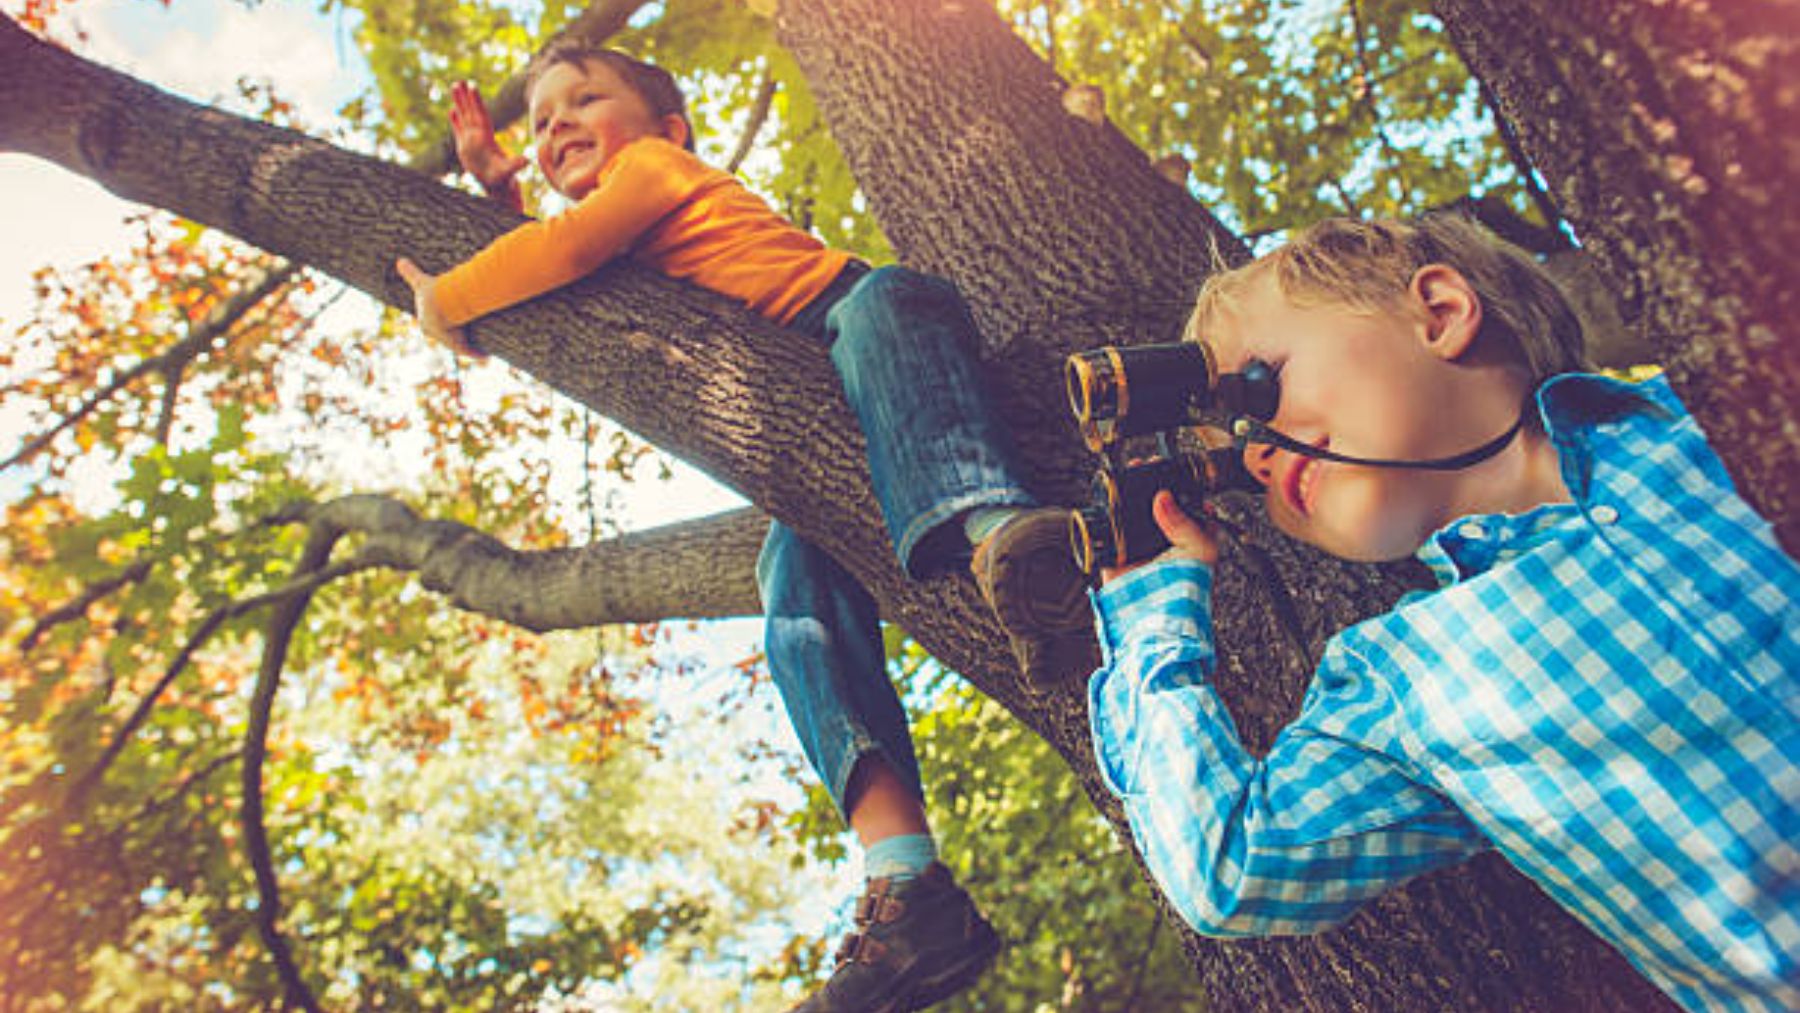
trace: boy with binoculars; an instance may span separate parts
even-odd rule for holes
[[[445,274],[432,276],[404,257],[396,268],[414,290],[422,330],[462,354],[480,354],[466,331],[479,318],[577,280],[620,256],[735,298],[760,315],[826,343],[866,437],[874,490],[902,567],[915,578],[939,573],[973,557],[978,585],[1006,628],[1030,685],[1090,671],[1096,657],[1084,583],[1067,550],[1063,511],[1039,507],[1024,486],[1009,434],[987,406],[977,362],[975,324],[953,284],[896,266],[873,269],[791,225],[729,175],[696,159],[683,97],[669,73],[605,48],[563,41],[538,54],[527,74],[537,164],[552,187],[577,203],[559,216],[521,226]],[[829,982],[798,1008],[804,1011],[919,1010],[968,987],[996,955],[1000,939],[936,857],[905,713],[887,675],[875,601],[834,559],[775,522],[756,567],[767,619],[765,644],[771,673],[806,755],[865,849],[866,890]],[[472,86],[453,88],[452,126],[460,158],[492,197],[519,208],[515,176],[527,163],[499,148],[486,108]]]
[[[1171,547],[1149,563],[1109,568],[1093,600],[1105,661],[1088,686],[1099,770],[1123,804],[1148,867],[1186,920],[1204,934],[1245,937],[1318,932],[1408,878],[1496,849],[1678,1002],[1692,1009],[1800,1010],[1800,570],[1744,501],[1663,378],[1632,384],[1582,373],[1581,325],[1537,263],[1461,219],[1438,215],[1414,222],[1327,220],[1250,265],[1208,279],[1186,333],[1209,348],[1215,377],[1260,377],[1274,398],[1230,420],[1276,526],[1350,561],[1421,557],[1440,585],[1330,639],[1299,713],[1261,759],[1247,753],[1212,685],[1211,565],[1219,558],[1218,530],[1157,493],[1153,518]]]

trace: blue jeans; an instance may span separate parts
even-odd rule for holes
[[[976,327],[955,286],[945,280],[894,266],[871,270],[855,262],[788,325],[825,341],[867,442],[872,484],[899,561],[911,576],[926,576],[959,564],[968,552],[959,517],[974,506],[1035,504],[1020,479],[1010,435],[989,406],[976,359]],[[832,558],[778,522],[772,525],[758,561],[757,576],[766,618],[765,645],[771,671],[803,750],[841,812],[848,816],[846,790],[859,759],[875,753],[922,799],[920,778],[905,714],[887,674],[876,604],[866,590]]]

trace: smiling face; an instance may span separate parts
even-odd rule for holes
[[[1423,460],[1457,454],[1490,440],[1514,424],[1529,383],[1516,368],[1478,364],[1470,353],[1481,319],[1480,302],[1457,272],[1436,264],[1419,270],[1411,289],[1388,308],[1365,310],[1334,303],[1294,305],[1267,274],[1248,284],[1229,310],[1212,313],[1199,336],[1214,347],[1221,371],[1240,371],[1250,359],[1261,359],[1277,372],[1281,395],[1272,427],[1303,443],[1355,457]],[[1245,463],[1266,489],[1267,510],[1279,529],[1339,556],[1360,561],[1394,560],[1413,553],[1432,532],[1465,513],[1514,507],[1517,493],[1538,495],[1518,487],[1528,440],[1520,440],[1488,462],[1460,471],[1438,472],[1380,468],[1323,461],[1256,443],[1245,450]]]
[[[554,189],[572,199],[580,199],[593,189],[598,175],[613,155],[631,142],[647,136],[661,136],[681,144],[686,138],[686,123],[679,115],[656,116],[647,100],[616,71],[600,60],[588,59],[575,63],[559,62],[545,69],[536,79],[530,95],[530,113],[538,166]]]

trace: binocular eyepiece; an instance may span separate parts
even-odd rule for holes
[[[1241,372],[1220,375],[1212,349],[1198,342],[1184,342],[1095,349],[1074,354],[1066,361],[1065,386],[1071,410],[1090,449],[1103,455],[1090,490],[1089,504],[1070,512],[1070,539],[1076,562],[1092,579],[1101,568],[1119,567],[1148,558],[1169,546],[1150,513],[1155,492],[1169,488],[1185,512],[1197,513],[1206,497],[1220,492],[1261,487],[1243,465],[1239,447],[1191,450],[1178,447],[1177,432],[1221,413],[1229,418],[1249,417],[1265,421],[1273,416],[1279,396],[1273,371],[1254,360]],[[1121,443],[1129,437],[1156,435],[1159,453],[1147,459],[1121,463]]]

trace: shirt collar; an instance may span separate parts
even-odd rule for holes
[[[1545,430],[1558,452],[1562,476],[1575,504],[1544,504],[1522,514],[1483,514],[1463,516],[1431,534],[1416,554],[1429,567],[1442,587],[1473,577],[1554,537],[1557,529],[1578,519],[1591,493],[1594,457],[1591,438],[1597,426],[1654,406],[1660,399],[1646,391],[1650,384],[1636,384],[1590,374],[1560,374],[1541,384],[1534,395],[1534,405]]]

